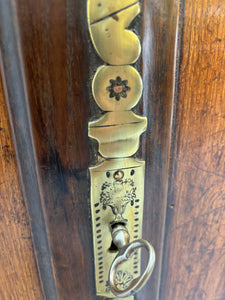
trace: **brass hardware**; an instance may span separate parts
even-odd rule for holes
[[[89,24],[91,24],[98,21],[103,19],[108,16],[112,15],[115,12],[120,11],[133,4],[137,3],[137,0],[122,0],[124,1],[118,0],[89,0],[88,3],[88,20]]]
[[[117,254],[118,250],[112,242],[111,229],[114,224],[120,223],[125,224],[130,236],[131,241],[142,238],[142,223],[144,192],[144,183],[145,163],[132,158],[124,158],[120,159],[108,159],[99,165],[94,167],[90,168],[91,180],[91,203],[92,223],[94,250],[95,271],[97,295],[113,299],[114,295],[110,289],[108,281],[108,275],[111,265]],[[140,276],[140,265],[141,257],[138,251],[120,270],[124,276],[117,274],[118,282],[123,285],[128,284],[128,277],[137,278]],[[123,178],[117,181],[114,177],[115,173],[123,171]]]
[[[133,19],[140,13],[140,8],[139,3],[135,3],[122,10],[117,10],[113,4],[114,10],[109,10],[113,12],[102,19],[98,19],[93,23],[91,23],[89,18],[89,29],[94,47],[102,60],[111,65],[126,65],[133,64],[138,58],[140,54],[141,49],[140,42],[136,34],[131,31],[126,29],[130,24]],[[89,10],[88,10],[90,17],[92,14],[92,9],[91,0],[89,0],[88,3]],[[114,0],[106,2],[106,7],[110,7],[110,4],[114,2]],[[101,3],[101,0],[98,2]]]
[[[147,121],[145,117],[138,116],[131,111],[118,111],[114,112],[108,112],[103,115],[100,119],[89,123],[89,136],[98,140],[99,144],[99,152],[103,157],[108,158],[115,158],[128,157],[133,155],[138,150],[139,146],[139,138],[140,134],[146,130],[147,125]]]
[[[127,65],[129,66],[101,66],[97,71],[94,77],[92,85],[92,89],[94,98],[96,102],[101,109],[105,111],[124,111],[130,110],[137,104],[140,99],[142,92],[142,81],[141,77],[134,67]],[[123,89],[124,84],[124,80],[129,89],[123,93],[116,93],[115,87],[113,87],[113,80],[117,86]],[[116,82],[117,77],[121,79],[121,83]],[[116,96],[120,96],[120,98],[116,98]]]
[[[140,6],[137,1],[129,0],[88,0],[87,9],[89,32],[95,49],[102,60],[109,65],[105,65],[98,68],[92,82],[92,93],[97,105],[105,112],[100,118],[89,123],[88,133],[90,137],[96,139],[99,144],[99,152],[103,158],[103,162],[89,169],[91,177],[91,209],[94,251],[95,275],[97,295],[109,298],[119,297],[133,300],[132,293],[138,291],[144,284],[153,270],[155,258],[153,247],[146,241],[141,239],[142,235],[142,224],[144,197],[144,185],[145,163],[132,157],[138,150],[140,136],[147,128],[147,117],[136,115],[132,110],[141,98],[142,92],[142,79],[136,69],[129,65],[136,62],[140,55],[141,49],[140,42],[136,34],[127,28],[140,11]],[[141,257],[140,248],[145,248],[149,254],[147,266],[143,274],[141,274]]]
[[[155,254],[154,249],[148,241],[142,239],[136,240],[130,243],[129,244],[130,237],[128,232],[125,226],[121,225],[115,225],[112,230],[112,237],[113,243],[118,247],[119,251],[111,266],[109,273],[109,285],[114,295],[121,297],[126,297],[141,289],[144,285],[150,276],[153,270],[155,262]],[[126,262],[134,255],[135,251],[140,248],[145,248],[148,253],[148,262],[144,272],[140,277],[132,280],[129,284],[127,288],[123,289],[120,288],[120,284],[117,283],[117,279],[116,277],[119,271],[118,270],[124,262]]]

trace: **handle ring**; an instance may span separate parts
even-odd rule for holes
[[[132,242],[120,249],[119,252],[115,258],[110,268],[109,275],[109,285],[112,292],[115,296],[120,297],[126,297],[131,295],[139,290],[144,286],[151,274],[153,270],[155,263],[155,253],[154,249],[148,241],[141,239]],[[144,248],[147,250],[148,254],[148,261],[145,270],[140,277],[137,278],[132,281],[129,287],[124,290],[119,289],[116,285],[116,276],[117,270],[121,264],[125,263],[128,260],[132,257],[135,251],[140,248]]]

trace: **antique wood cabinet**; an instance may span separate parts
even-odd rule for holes
[[[104,64],[96,52],[91,42],[87,19],[87,0],[0,0],[0,36],[1,58],[0,111],[0,234],[1,238],[0,255],[0,299],[71,300],[102,299],[96,295],[90,200],[90,175],[88,169],[99,161],[98,144],[88,137],[88,122],[95,120],[103,114],[94,101],[91,90],[91,82],[98,67]],[[143,237],[151,242],[156,251],[156,264],[150,279],[142,290],[135,294],[134,299],[145,300],[225,300],[225,294],[225,78],[225,0],[140,0],[141,12],[128,27],[140,38],[142,49],[141,55],[134,66],[142,76],[143,84],[142,98],[134,110],[136,114],[146,116],[148,120],[147,130],[141,136],[139,149],[135,156],[146,161],[143,227]]]

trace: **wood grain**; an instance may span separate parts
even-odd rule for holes
[[[89,81],[89,67],[88,60],[89,54],[88,33],[86,21],[86,1],[68,1],[58,0],[46,1],[42,0],[34,1],[18,1],[16,8],[21,36],[21,45],[26,75],[27,90],[29,102],[31,123],[33,138],[37,156],[37,165],[42,202],[51,250],[55,283],[57,288],[57,298],[62,299],[98,299],[95,294],[94,271],[92,244],[92,231],[89,210],[89,186],[88,169],[90,156],[88,152],[89,146],[87,127],[89,116],[89,102],[87,88]]]
[[[46,299],[57,300],[56,286],[54,278],[52,265],[51,252],[47,235],[47,229],[45,225],[44,214],[41,202],[41,190],[38,179],[37,168],[36,153],[34,148],[33,135],[31,128],[25,76],[24,68],[21,53],[21,49],[17,18],[16,17],[16,8],[13,1],[0,1],[0,32],[1,66],[4,78],[4,86],[12,133],[18,166],[19,174],[23,192],[26,201],[33,240],[35,253],[38,263],[38,268],[41,275],[41,280],[44,293]]]
[[[194,300],[198,299],[211,300],[225,300],[225,183],[225,56],[225,1],[185,0],[182,58],[180,66],[179,89],[176,117],[174,131],[171,177],[167,218],[167,228],[163,278],[161,289],[161,299],[179,299]]]
[[[86,2],[69,0],[22,0],[14,2],[14,12],[17,17],[20,35],[13,31],[14,38],[21,48],[22,58],[17,54],[16,60],[12,62],[8,51],[4,50],[4,68],[8,91],[12,91],[8,99],[11,121],[18,151],[18,159],[23,170],[22,175],[36,251],[46,299],[96,299],[94,284],[94,271],[89,201],[89,180],[88,167],[95,162],[97,154],[96,146],[88,140],[87,125],[91,117],[97,118],[100,112],[90,95],[91,78],[102,63],[90,44],[86,19]],[[174,70],[178,9],[177,1],[157,0],[144,0],[142,20],[139,16],[133,24],[134,28],[141,34],[141,23],[143,39],[143,60],[142,69],[144,82],[143,107],[139,106],[135,111],[142,112],[149,118],[149,126],[147,132],[142,138],[142,146],[137,156],[146,160],[146,193],[143,237],[151,241],[156,249],[157,263],[153,276],[146,287],[137,295],[137,299],[157,299],[159,293],[168,181],[168,165],[174,86]],[[45,247],[47,264],[43,264],[40,246]],[[19,68],[22,79],[18,76],[15,81],[11,70]],[[16,93],[17,87],[21,93],[19,98]],[[31,170],[27,168],[29,160],[32,166]],[[24,150],[23,140],[28,145]],[[6,49],[8,44],[2,39]],[[5,29],[5,38],[9,36]],[[17,123],[21,124],[21,133]],[[57,291],[53,289],[55,281]],[[11,18],[10,13],[5,22]],[[140,70],[140,62],[136,65]]]
[[[12,299],[29,300],[42,300],[43,298],[41,285],[35,259],[29,222],[25,205],[21,190],[13,143],[9,123],[6,104],[0,75],[0,200],[0,235],[1,239],[0,248],[0,300]]]
[[[159,295],[163,250],[168,187],[169,175],[168,171],[169,167],[170,145],[172,127],[174,90],[175,78],[176,50],[179,12],[179,5],[177,1],[169,0],[146,0],[143,4],[142,33],[143,41],[142,60],[143,92],[143,113],[148,119],[148,128],[142,139],[141,155],[146,162],[145,194],[143,228],[143,237],[151,242],[155,249],[156,253],[156,263],[155,268],[150,279],[146,285],[137,295],[137,299],[157,300]]]

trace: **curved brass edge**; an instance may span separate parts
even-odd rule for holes
[[[140,12],[140,7],[139,3],[137,3],[121,11],[114,15],[102,20],[102,21],[92,24],[92,26],[89,22],[89,29],[92,41],[93,44],[98,54],[103,61],[111,65],[127,65],[135,63],[139,57],[141,52],[141,47],[139,39],[136,34],[131,31],[126,29],[132,21]]]
[[[109,273],[109,285],[114,295],[122,298],[127,297],[140,290],[145,284],[151,275],[155,264],[155,253],[154,249],[148,241],[141,239],[132,242],[122,248],[114,260],[111,266]],[[129,287],[123,290],[118,288],[116,282],[116,274],[118,269],[121,265],[129,260],[134,254],[135,250],[140,248],[145,248],[148,253],[148,260],[147,265],[144,271],[140,277],[136,278],[131,282]]]
[[[89,137],[96,139],[99,143],[99,152],[103,157],[108,158],[114,158],[129,157],[136,153],[139,147],[139,138],[142,133],[146,130],[147,126],[147,121],[146,117],[139,116],[135,114],[131,111],[120,111],[118,112],[108,112],[104,114],[101,118],[95,121],[89,123],[89,128],[88,133]]]

